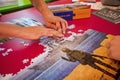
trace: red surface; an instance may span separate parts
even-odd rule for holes
[[[10,40],[6,42],[3,43],[5,44],[0,44],[0,48],[5,48],[5,50],[1,51],[0,52],[0,74],[2,74],[3,75],[12,73],[15,74],[20,71],[20,70],[26,68],[24,67],[30,65],[31,59],[33,59],[39,55],[39,54],[43,53],[44,48],[43,46],[38,44],[39,42],[39,40],[33,41],[29,40],[25,40],[17,38]],[[8,21],[12,19],[17,19],[18,17],[18,19],[22,17],[25,17],[32,18],[43,23],[44,23],[43,19],[41,15],[37,10],[33,8],[28,8],[30,9],[27,9],[16,12],[4,15],[3,14],[0,18],[0,22],[4,22]],[[58,1],[50,3],[48,4],[51,5],[58,4],[71,3],[71,1],[69,0],[58,0]],[[9,55],[3,57],[2,53],[7,52],[5,51],[10,48],[14,50],[8,54]],[[22,44],[20,43],[24,41],[30,44],[28,45],[30,46],[25,46]],[[25,64],[24,65],[22,61],[25,59],[29,59],[28,63]]]
[[[3,43],[5,44],[0,44],[0,48],[5,48],[5,50],[4,51],[0,51],[0,74],[7,74],[11,73],[15,74],[16,73],[22,69],[26,66],[27,66],[30,64],[31,58],[32,60],[35,56],[36,57],[43,52],[44,47],[40,45],[38,45],[39,41],[40,40],[32,41],[28,40],[26,41],[30,44],[30,45],[26,47],[21,44],[21,41],[25,41],[27,40],[21,40],[23,39],[14,38],[16,39],[8,40],[10,41]],[[76,28],[71,31],[77,32],[80,29],[85,30],[89,29],[93,29],[110,34],[120,35],[120,24],[115,24],[103,19],[93,15],[91,15],[91,17],[87,19],[83,19],[77,20],[68,21],[69,26],[71,24],[75,24],[76,26]],[[30,9],[27,9],[16,12],[4,15],[1,18],[0,16],[0,21],[2,22],[12,20],[10,19],[14,19],[24,17],[32,18],[43,23],[44,23],[43,19],[41,15],[37,10],[33,8],[28,8]],[[49,5],[57,4],[70,3],[72,2],[69,0],[59,0],[56,2],[50,3]],[[13,52],[10,52],[8,56],[3,57],[2,54],[4,52],[8,49],[11,48],[13,49]],[[27,64],[23,64],[22,61],[24,59],[29,59],[29,62]]]
[[[74,21],[68,21],[69,24],[75,24],[77,29],[76,30],[80,29],[84,30],[91,29],[97,30],[108,34],[119,35],[120,35],[120,22],[119,24],[115,24],[104,19],[98,17],[92,14],[91,13],[91,17],[86,19],[72,20]]]
[[[1,63],[0,69],[0,73],[3,74],[13,73],[14,74],[18,72],[19,71],[21,70],[19,69],[24,69],[24,67],[29,65],[31,60],[32,59],[33,59],[41,53],[43,52],[44,47],[40,45],[38,45],[38,41],[23,40],[21,39],[13,39],[11,40],[10,40],[6,42],[3,43],[5,44],[1,44],[0,47],[1,48],[5,48],[5,50],[1,51],[0,52],[0,65]],[[3,56],[2,53],[6,52],[8,48],[9,50],[10,48],[14,50],[7,55],[8,56]],[[23,45],[21,42],[23,41],[27,41],[25,42],[29,43],[29,46],[28,47]],[[24,64],[23,65],[23,60],[25,59],[29,59],[28,63]]]

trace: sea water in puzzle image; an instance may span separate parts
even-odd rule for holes
[[[108,53],[107,45],[114,37],[114,35],[112,35],[101,32],[91,29],[84,31],[80,29],[76,32],[72,31],[77,27],[73,24],[72,24],[68,26],[67,35],[64,37],[58,39],[51,37],[46,36],[42,37],[38,40],[33,41],[20,39],[12,38],[0,42],[0,57],[1,61],[0,76],[0,80],[117,80],[119,72],[120,72],[120,63],[117,61],[110,58],[109,57],[107,53]],[[43,24],[33,19],[29,18],[19,18],[21,19],[16,19],[6,22],[12,24],[16,24],[24,27],[27,26],[32,26],[43,25]],[[36,53],[36,55],[31,55],[31,53],[35,53],[35,49],[36,50],[41,50],[40,53]],[[13,41],[15,45],[19,47],[20,48],[12,47],[10,46]],[[33,52],[27,52],[26,49],[29,48],[34,50]],[[20,49],[26,52],[26,54],[24,54],[20,53],[19,49]],[[6,47],[5,46],[5,45],[10,45]]]

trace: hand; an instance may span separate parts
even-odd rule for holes
[[[50,28],[52,28],[64,34],[65,34],[66,30],[66,29],[68,26],[67,21],[57,16],[51,15],[44,17],[46,26]]]
[[[27,39],[38,39],[43,36],[52,36],[57,38],[58,37],[64,37],[62,36],[64,35],[59,32],[53,29],[51,29],[43,27],[37,26],[39,27],[35,26],[33,27],[24,27],[23,32],[22,30],[24,37],[22,38]]]
[[[68,25],[66,20],[63,19],[59,17],[53,15],[53,12],[49,9],[47,5],[44,1],[45,0],[30,0],[32,3],[36,8],[42,15],[43,16],[45,21],[45,25],[50,28],[52,28],[64,34],[65,34],[66,29]]]
[[[109,56],[114,59],[119,60],[120,60],[120,36],[115,36],[115,38],[111,41],[109,51]]]

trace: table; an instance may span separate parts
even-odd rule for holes
[[[1,66],[0,69],[0,73],[4,75],[7,74],[11,74],[11,73],[15,74],[22,69],[26,68],[24,67],[30,65],[31,63],[30,61],[37,56],[44,52],[44,46],[40,45],[39,44],[39,40],[33,41],[29,40],[25,40],[17,38],[15,38],[3,43],[4,44],[0,44],[0,48],[6,48],[2,51],[0,51],[0,62]],[[103,19],[93,15],[92,13],[91,16],[91,17],[86,19],[74,20],[68,21],[68,25],[75,24],[76,28],[71,31],[78,33],[76,32],[80,29],[85,31],[85,30],[89,29],[93,29],[97,30],[101,32],[108,33],[106,34],[120,35],[120,24],[115,24]],[[27,17],[32,18],[36,20],[42,22],[40,23],[44,23],[42,16],[35,8],[28,8],[30,9],[26,9],[19,11],[3,15],[4,16],[0,17],[0,21],[3,22],[9,21],[9,20],[23,17]],[[50,3],[49,5],[69,3],[71,3],[71,1],[69,0],[58,0],[58,1]],[[10,55],[8,55],[4,57],[3,57],[2,53],[6,52],[8,49],[12,49],[13,51],[8,54]],[[29,43],[29,47],[28,45],[27,47],[22,45],[21,42],[23,41]],[[23,64],[23,62],[26,59],[29,61],[25,64]],[[96,10],[92,10],[93,13]]]

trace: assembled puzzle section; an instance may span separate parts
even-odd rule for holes
[[[71,4],[59,5],[52,6],[49,6],[49,7],[52,11],[54,14],[54,15],[59,16],[67,20],[79,19],[84,18],[89,18],[91,16],[91,12],[90,5],[85,5],[78,3],[73,4],[75,3]]]
[[[68,37],[65,37],[57,39],[56,39],[52,37],[45,36],[40,38],[40,40],[36,41],[35,39],[35,43],[33,40],[33,44],[31,41],[27,40],[12,38],[8,41],[2,42],[0,50],[1,56],[2,57],[1,60],[0,61],[4,61],[4,63],[8,64],[10,63],[9,67],[8,67],[4,65],[0,66],[3,68],[0,68],[1,69],[0,76],[0,80],[4,79],[8,80],[9,78],[13,78],[10,80],[15,80],[19,79],[23,80],[27,78],[30,78],[27,80],[33,80],[33,77],[34,77],[41,73],[46,69],[56,62],[59,58],[61,58],[61,47],[67,46],[72,47],[74,47],[75,46],[88,37],[88,35],[86,34],[82,34],[83,30],[78,30],[79,33],[76,33],[69,30],[76,28],[75,27],[75,25],[73,24],[69,26],[68,27],[69,31],[67,33],[72,36]],[[11,20],[6,23],[12,24],[16,24],[23,27],[38,26],[42,25],[41,23],[33,19],[29,18],[21,17],[23,18],[15,19]],[[19,46],[19,48],[27,48],[25,49],[25,53],[24,55],[24,50],[19,50],[22,51],[20,54],[17,53],[20,53],[16,51],[14,47],[10,46],[10,49],[8,49],[4,47],[1,47],[7,42],[9,42],[10,44],[15,45]],[[16,61],[12,61],[13,62],[12,64],[10,59],[10,62],[8,57],[7,59],[6,57],[7,57],[11,56],[15,51],[15,55],[11,57]],[[29,49],[30,47],[34,47],[31,49],[34,50],[28,53],[26,49]],[[18,67],[13,67],[15,68],[11,70],[10,67],[16,65],[16,62]],[[30,56],[33,51],[34,58],[33,56],[29,57],[29,54]],[[40,53],[36,52],[37,49],[40,50]],[[35,46],[33,46],[34,42],[37,47],[36,49]],[[6,58],[6,63],[2,58]],[[31,76],[26,76],[30,74],[33,76]],[[41,55],[36,55],[36,53],[39,54]],[[21,56],[22,54],[26,57]],[[60,52],[59,54],[55,54],[59,52]],[[21,57],[19,59],[18,56],[19,56]],[[43,49],[43,47],[44,46],[45,49]],[[14,43],[10,43],[12,42],[13,42]],[[24,67],[19,67],[22,66]],[[42,48],[43,50],[42,52]],[[31,77],[32,79],[30,79]],[[73,41],[74,40],[76,41]],[[37,43],[39,44],[36,44]],[[17,58],[17,61],[16,59]],[[27,65],[28,64],[30,65]]]
[[[42,73],[37,77],[36,76],[35,80],[62,80],[71,73],[74,68],[81,63],[77,62],[79,61],[74,62],[63,60],[65,59],[61,59],[59,60],[54,64]],[[88,29],[85,33],[89,35],[89,37],[88,37],[83,41],[76,46],[76,47],[70,49],[78,50],[81,50],[87,52],[92,53],[92,51],[98,47],[99,47],[100,44],[106,36],[106,34],[104,33],[89,29],[89,31]],[[74,79],[68,79],[71,80],[76,80]],[[66,47],[68,48],[67,45]],[[67,56],[62,56],[65,57]],[[86,77],[85,75],[84,77]],[[77,80],[79,80],[78,78]]]
[[[109,42],[115,37],[111,35],[107,35],[107,39],[103,40],[100,45],[101,45],[101,46],[93,51],[93,54],[96,55],[107,57],[107,58],[92,57],[94,58],[95,61],[92,61],[93,59],[89,59],[89,60],[92,64],[85,65],[79,64],[68,76],[63,79],[66,80],[117,80],[118,78],[117,74],[120,68],[120,66],[119,61],[114,60],[110,58],[109,59],[108,53],[108,49],[106,47]]]
[[[32,60],[33,64],[32,64],[27,68],[23,70],[13,78],[10,80],[15,80],[17,77],[17,79],[21,78],[23,80],[23,79],[26,80],[32,80],[37,76],[43,72],[48,68],[54,64],[54,63],[62,57],[60,56],[65,54],[61,51],[62,46],[63,47],[67,47],[66,46],[70,48],[73,48],[83,41],[83,40],[87,38],[89,36],[86,34],[82,34],[80,33],[76,34],[75,32],[69,31],[68,34],[72,35],[69,37],[64,37],[59,39],[55,39],[51,37],[46,37],[48,36],[43,37],[40,39],[40,43],[38,44],[45,46],[44,52],[45,50],[45,52],[33,59]],[[73,24],[67,27],[70,29],[76,28],[75,27],[75,25]],[[29,60],[24,60],[24,62],[27,61]],[[20,77],[21,76],[23,77]]]

